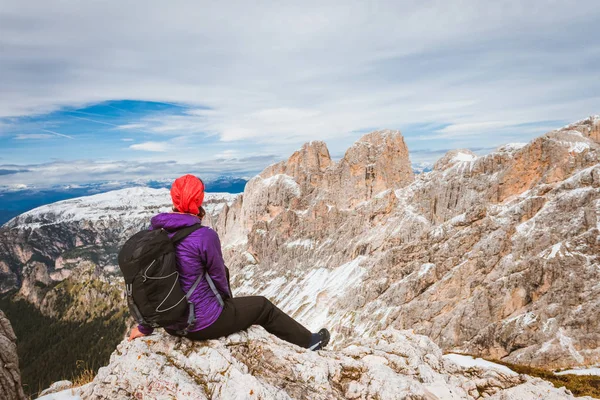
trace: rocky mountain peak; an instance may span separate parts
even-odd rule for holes
[[[600,161],[600,142],[592,139],[593,136],[597,138],[600,127],[600,121],[594,117],[586,119],[548,133],[534,140],[518,150],[509,158],[500,172],[498,200],[502,201],[512,196],[521,194],[537,185],[548,184],[554,184],[570,177],[576,172],[596,164]]]
[[[332,161],[326,145],[323,141],[313,141],[305,144],[285,161],[271,165],[247,183],[243,196],[227,208],[217,224],[220,233],[225,236],[227,241],[239,243],[244,242],[255,225],[273,221],[278,217],[290,219],[295,217],[288,212],[304,212],[319,203],[327,211],[329,206],[341,209],[352,208],[386,190],[394,190],[409,185],[415,178],[409,159],[407,147],[400,132],[391,130],[382,130],[366,134],[349,148],[342,159],[336,163]]]
[[[302,185],[306,182],[314,186],[319,184],[322,176],[327,169],[333,164],[326,143],[321,141],[311,141],[303,145],[299,150],[295,152],[286,160],[268,167],[260,174],[261,177],[268,178],[277,174],[284,174],[290,176],[295,180]]]
[[[434,164],[433,170],[442,171],[449,168],[457,163],[474,161],[478,156],[469,149],[457,149],[449,151],[441,158]]]
[[[368,133],[352,145],[328,176],[328,188],[339,208],[351,208],[362,202],[370,199],[379,193],[388,189],[397,189],[408,185],[415,179],[410,162],[408,150],[401,132],[390,130],[381,130]]]
[[[556,131],[563,132],[574,131],[579,132],[582,136],[590,139],[596,142],[596,143],[600,143],[600,115],[595,115],[568,125]]]

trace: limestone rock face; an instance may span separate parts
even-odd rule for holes
[[[351,147],[347,151],[344,156],[327,177],[327,188],[339,208],[351,208],[363,201],[369,200],[379,193],[388,189],[395,189],[403,187],[411,183],[414,177],[409,158],[408,149],[400,132],[385,130],[370,133],[364,136]]]
[[[563,388],[557,390],[549,383],[512,372],[504,367],[464,368],[442,356],[441,350],[428,338],[405,331],[388,330],[378,333],[375,337],[358,341],[344,350],[312,352],[284,342],[265,332],[262,328],[255,327],[219,340],[195,342],[170,336],[160,333],[130,342],[124,341],[118,346],[107,367],[101,368],[93,382],[80,389],[77,394],[86,399],[172,398],[183,399],[332,399],[477,399],[483,397],[494,399],[510,399],[517,393],[519,399],[569,399],[574,397]]]
[[[307,192],[309,187],[316,187],[322,185],[323,176],[328,169],[333,165],[329,152],[325,143],[321,141],[315,141],[304,144],[300,150],[295,152],[287,161],[274,164],[263,171],[260,176],[265,179],[278,174],[283,174],[291,177]]]
[[[480,158],[466,150],[452,151],[437,162],[433,171],[413,177],[405,168],[408,158],[400,134],[375,132],[358,141],[337,164],[313,161],[320,158],[301,154],[325,154],[320,143],[307,145],[290,160],[268,168],[229,209],[221,211],[217,224],[237,295],[263,294],[314,330],[326,325],[334,332],[332,344],[342,347],[357,337],[369,337],[386,328],[412,329],[431,338],[446,351],[453,350],[524,364],[553,368],[600,363],[600,235],[600,144],[597,140],[600,118],[592,117],[539,137],[529,143],[506,145]],[[312,171],[309,185],[293,171]],[[264,188],[267,178],[274,187]],[[370,169],[376,174],[368,179]]]
[[[25,400],[26,398],[21,385],[21,380],[19,368],[19,362],[17,352],[16,337],[9,321],[6,317],[4,313],[0,310],[0,398],[8,400]]]

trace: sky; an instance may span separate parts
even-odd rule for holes
[[[346,149],[364,134],[375,129],[398,129],[404,134],[413,163],[432,162],[452,148],[469,148],[482,155],[505,143],[524,142],[553,129],[600,112],[600,42],[598,32],[600,2],[594,0],[570,1],[317,1],[288,2],[126,1],[3,1],[0,10],[0,186],[38,186],[107,180],[158,179],[190,172],[207,179],[222,175],[251,177],[273,162],[286,158],[308,140],[325,140],[334,159],[342,157]]]

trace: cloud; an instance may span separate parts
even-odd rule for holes
[[[42,131],[50,133],[56,136],[64,137],[70,139],[74,139],[73,137],[68,135],[53,131],[46,129],[41,129]]]
[[[91,122],[99,124],[112,126],[115,127],[119,127],[119,125],[114,124],[102,121],[100,121],[88,118],[72,116],[70,117],[79,120]]]
[[[81,160],[70,162],[58,161],[41,164],[33,164],[16,167],[12,165],[0,165],[0,175],[3,176],[2,185],[28,184],[38,187],[45,187],[59,184],[66,185],[111,181],[116,181],[120,182],[139,179],[172,179],[187,173],[195,174],[207,180],[214,179],[220,176],[253,176],[262,170],[265,166],[281,160],[275,155],[263,155],[228,159],[217,162],[214,159],[192,163],[180,163],[172,160],[166,161],[149,162],[129,161],[105,161]],[[40,180],[41,175],[44,179]]]
[[[44,139],[55,138],[56,136],[57,135],[45,134],[18,134],[12,139],[19,140],[40,140]]]
[[[444,148],[442,149],[422,149],[410,151],[410,158],[413,164],[432,164],[448,152],[457,148]],[[499,146],[493,146],[489,147],[465,147],[478,155],[484,155],[489,153],[495,150]]]
[[[215,157],[217,159],[232,159],[239,155],[239,151],[231,148],[220,153],[215,154],[214,158]]]
[[[135,140],[131,138],[122,138],[121,141],[130,142]]]
[[[16,174],[25,172],[29,172],[29,170],[25,169],[1,169],[0,167],[0,175],[2,176]]]
[[[134,150],[146,151],[153,152],[166,152],[168,149],[168,144],[165,142],[145,142],[143,143],[135,144],[128,147]]]
[[[117,128],[120,130],[128,130],[145,128],[146,126],[146,124],[142,123],[133,123],[129,124],[117,125]]]
[[[451,147],[490,147],[522,135],[528,139],[543,132],[547,120],[570,122],[600,111],[600,81],[596,67],[600,61],[600,45],[589,39],[597,36],[600,3],[596,1],[554,1],[549,8],[545,0],[532,0],[515,7],[513,2],[465,0],[459,5],[444,1],[321,2],[231,3],[148,0],[145,8],[126,1],[113,8],[104,3],[84,2],[74,14],[70,4],[7,0],[0,15],[0,94],[0,118],[38,115],[65,107],[81,107],[113,99],[134,99],[172,103],[182,109],[154,112],[115,123],[104,121],[94,112],[76,112],[71,118],[137,135],[141,143],[132,145],[119,157],[159,157],[189,162],[236,149],[240,154],[252,146],[252,153],[287,155],[307,140],[326,140],[332,154],[340,154],[366,130],[381,128],[401,129],[411,149]],[[438,128],[429,130],[412,130],[412,125],[424,123]],[[109,145],[101,157],[116,157]],[[207,146],[212,139],[223,144],[220,148]],[[85,142],[92,148],[97,144],[87,135]],[[61,127],[48,127],[56,134]],[[115,108],[125,115],[132,111]]]

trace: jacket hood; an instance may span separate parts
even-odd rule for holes
[[[201,223],[201,219],[195,215],[180,213],[161,213],[155,216],[151,219],[151,223],[152,229],[164,229],[168,231],[174,231],[180,229],[184,227],[191,226],[196,224]]]

